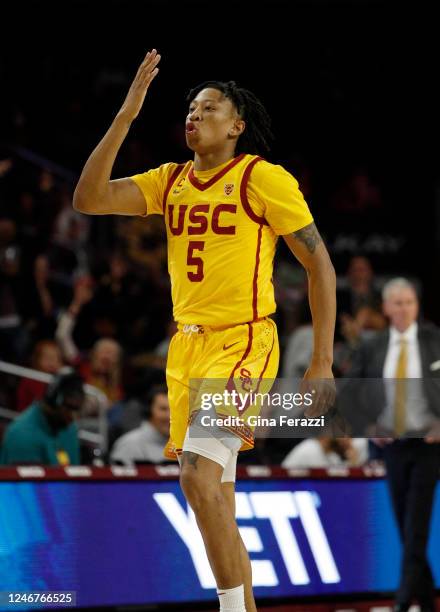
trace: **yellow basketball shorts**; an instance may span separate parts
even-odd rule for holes
[[[251,392],[262,394],[269,392],[278,371],[279,359],[279,346],[276,325],[271,318],[263,318],[257,321],[233,326],[212,327],[198,325],[178,325],[178,331],[172,338],[169,349],[167,365],[167,382],[170,406],[170,438],[164,452],[166,457],[175,459],[181,453],[187,429],[190,423],[201,410],[201,398],[211,394],[234,389],[240,394],[240,400]],[[226,427],[234,434],[240,437],[242,444],[240,450],[248,450],[254,446],[253,428],[247,425]],[[237,407],[217,404],[215,410],[221,419],[229,415],[237,415]],[[241,417],[259,413],[261,407],[250,402],[243,407],[243,403],[238,411]]]

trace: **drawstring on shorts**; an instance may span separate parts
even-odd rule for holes
[[[204,332],[203,326],[201,326],[193,324],[185,324],[182,329],[183,332],[187,334],[195,333],[199,334],[203,334]]]

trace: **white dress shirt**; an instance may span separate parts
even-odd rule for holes
[[[406,413],[406,431],[411,432],[428,429],[434,419],[428,408],[427,400],[424,393],[422,377],[422,368],[419,345],[417,334],[418,326],[415,321],[402,334],[395,328],[391,326],[388,348],[383,369],[383,379],[392,379],[385,382],[386,406],[379,419],[380,425],[392,431],[394,427],[394,411],[395,379],[398,360],[401,348],[401,340],[405,340],[407,344],[407,371],[406,376],[407,380]]]
[[[128,466],[134,465],[136,461],[147,461],[153,463],[160,463],[164,461],[163,451],[168,438],[156,430],[150,422],[146,421],[137,428],[128,432],[117,439],[111,453],[111,461],[118,461]]]
[[[341,458],[335,451],[325,452],[320,442],[315,438],[308,438],[297,444],[288,454],[281,463],[282,467],[286,469],[295,468],[326,468],[334,466],[349,466],[348,462]],[[368,456],[367,440],[364,438],[352,438],[352,444],[358,454],[357,466],[366,463]]]

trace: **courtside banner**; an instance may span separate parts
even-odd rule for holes
[[[215,600],[214,581],[194,517],[183,497],[177,480],[125,480],[80,482],[86,476],[77,475],[70,481],[49,481],[37,475],[22,482],[0,482],[0,592],[75,592],[77,605],[85,607],[108,605]],[[306,596],[391,591],[397,587],[400,558],[400,547],[385,482],[380,478],[351,479],[339,478],[255,478],[237,482],[237,521],[244,541],[250,553],[256,597]],[[434,506],[429,551],[437,588],[440,584],[440,494],[438,488]]]
[[[323,436],[340,437],[399,438],[423,438],[431,434],[438,437],[440,433],[437,419],[430,406],[440,406],[440,378],[409,379],[383,378],[318,379],[314,380],[253,378],[250,372],[242,368],[238,376],[228,379],[190,379],[188,390],[189,416],[192,427],[189,433],[190,437],[222,437],[226,435],[239,435],[244,441],[259,438],[302,438]],[[396,397],[402,407],[396,419]]]

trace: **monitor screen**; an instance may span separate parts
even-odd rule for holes
[[[47,481],[0,482],[0,591],[75,591],[78,606],[87,606],[215,600],[215,586],[194,517],[183,497],[177,480],[119,480],[111,481]],[[381,479],[269,479],[246,479],[237,483],[237,520],[252,562],[256,597],[274,597],[332,595],[393,591],[397,586],[400,551],[397,531],[385,482]],[[440,541],[440,488],[436,492],[429,551],[437,587],[440,587],[440,547],[434,543]]]

